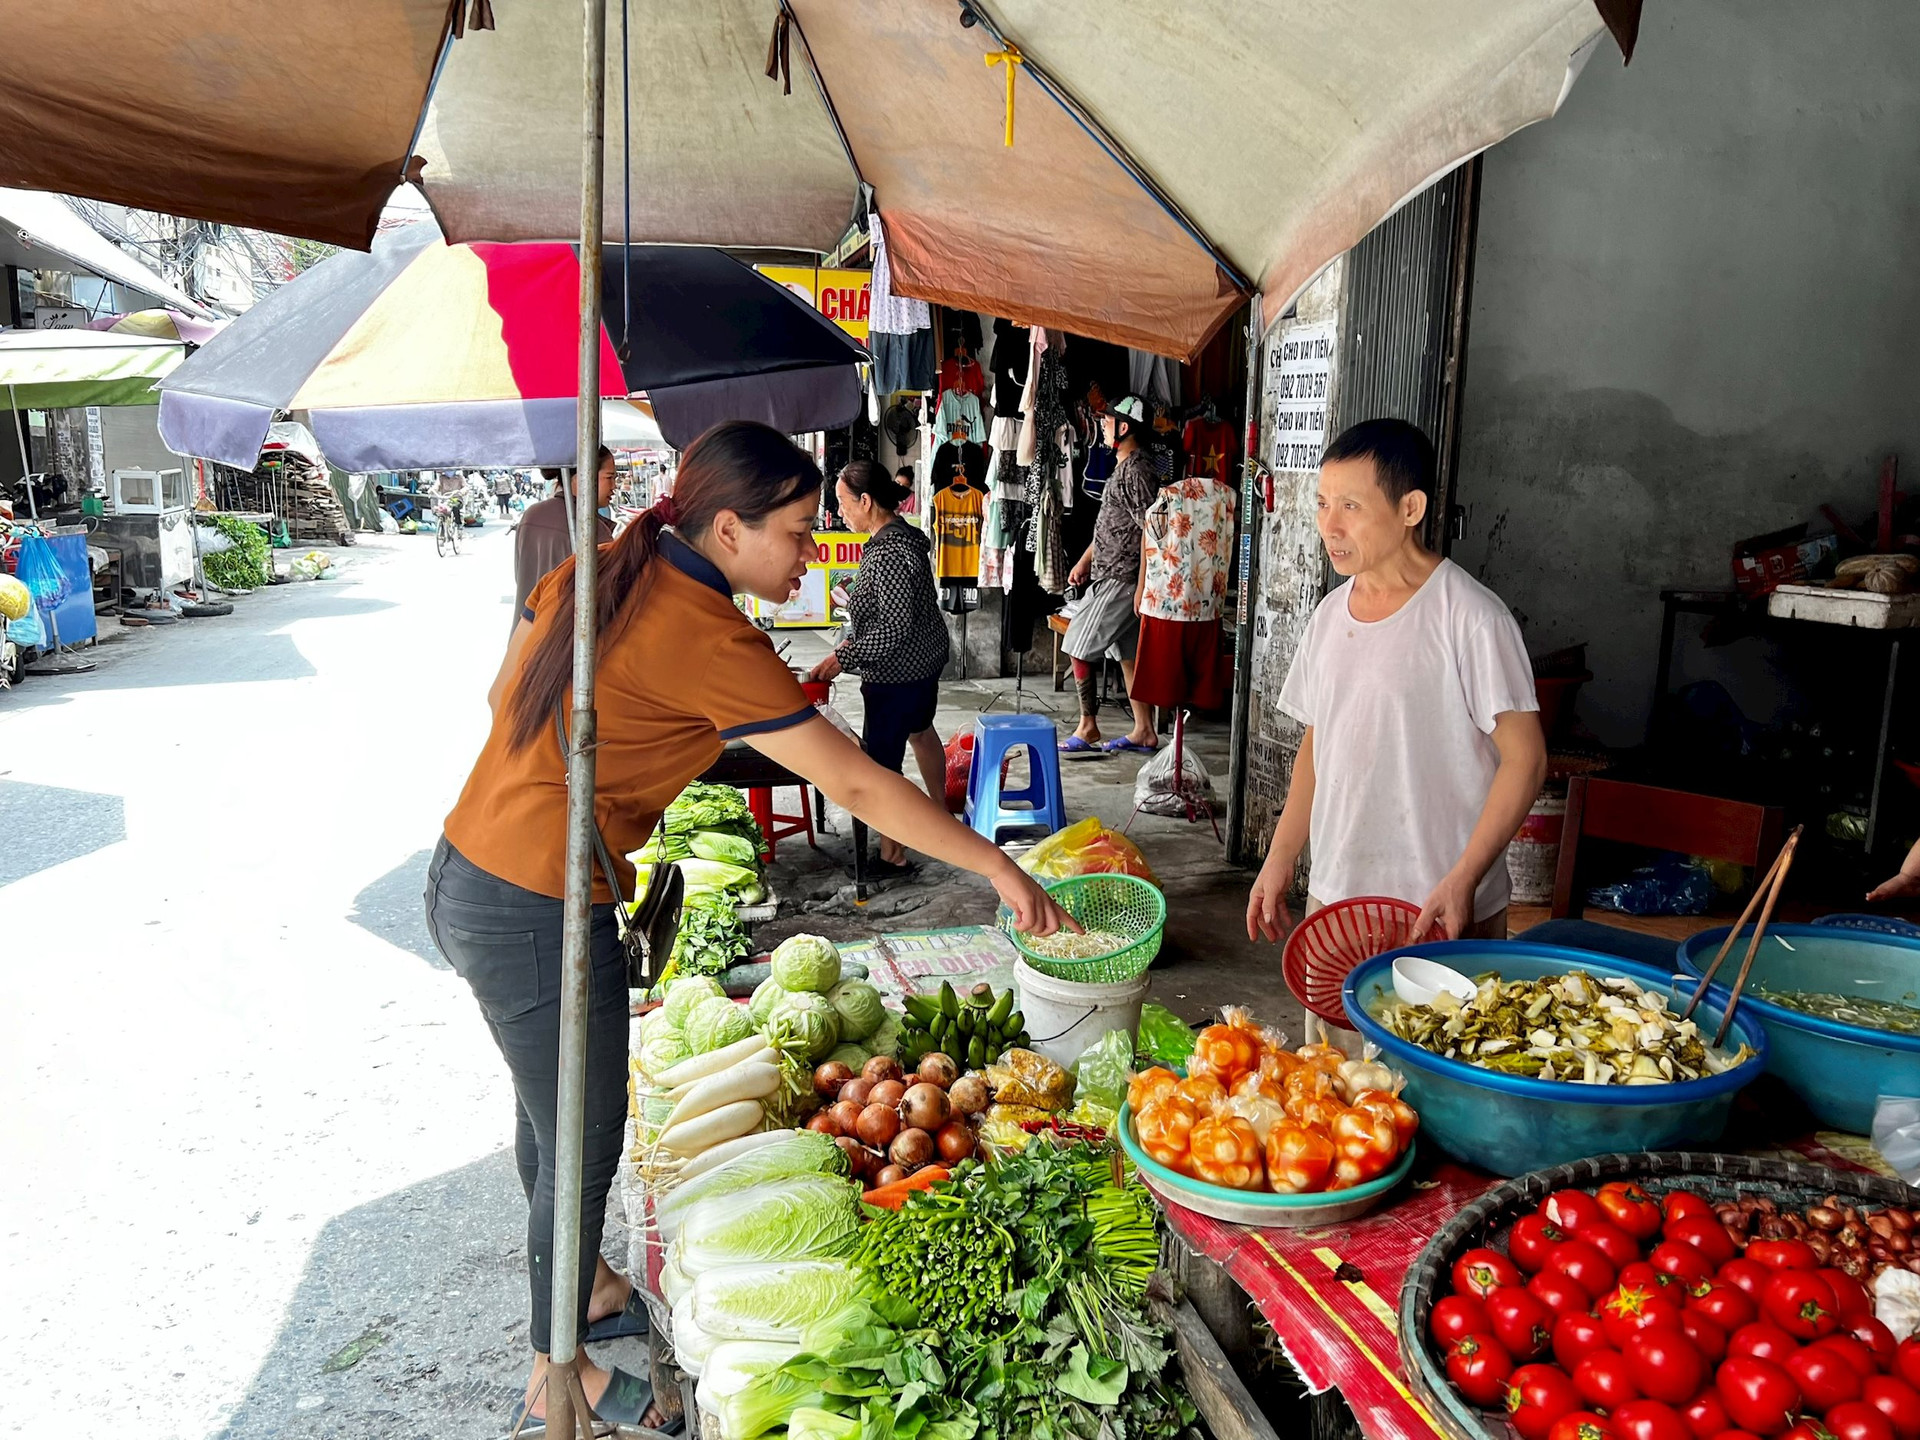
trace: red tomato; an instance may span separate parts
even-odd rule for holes
[[[1729,1262],[1719,1268],[1717,1278],[1743,1292],[1757,1305],[1766,1281],[1772,1272],[1752,1260],[1743,1257]]]
[[[1842,1329],[1853,1316],[1872,1314],[1872,1303],[1867,1291],[1860,1281],[1842,1271],[1831,1268],[1822,1268],[1816,1273],[1832,1287],[1835,1296],[1837,1313],[1842,1317]]]
[[[1615,1283],[1616,1270],[1612,1262],[1598,1249],[1577,1237],[1561,1242],[1548,1257],[1546,1269],[1564,1275],[1596,1296],[1605,1294]]]
[[[1736,1428],[1728,1428],[1716,1434],[1711,1440],[1762,1440],[1748,1431]]]
[[[1891,1373],[1895,1371],[1897,1346],[1891,1331],[1884,1323],[1873,1317],[1855,1317],[1844,1326],[1849,1336],[1865,1345],[1871,1353],[1878,1367]],[[1910,1385],[1915,1384],[1912,1376],[1903,1376]]]
[[[1798,1388],[1790,1374],[1779,1365],[1752,1356],[1736,1355],[1721,1364],[1716,1375],[1716,1388],[1735,1426],[1761,1436],[1779,1435],[1790,1427],[1800,1403]]]
[[[1692,1432],[1681,1416],[1673,1408],[1656,1400],[1641,1399],[1628,1402],[1611,1413],[1610,1417],[1619,1440],[1693,1440]]]
[[[1729,1333],[1696,1311],[1684,1311],[1681,1318],[1681,1330],[1700,1352],[1710,1365],[1716,1365],[1728,1355]]]
[[[1886,1416],[1879,1410],[1864,1401],[1853,1400],[1835,1406],[1824,1415],[1825,1429],[1837,1440],[1895,1440],[1895,1433]]]
[[[1584,1402],[1609,1410],[1640,1397],[1642,1393],[1623,1354],[1611,1348],[1594,1351],[1581,1360],[1572,1373],[1573,1384]]]
[[[1588,1355],[1596,1351],[1610,1348],[1603,1326],[1598,1318],[1587,1313],[1562,1315],[1556,1323],[1553,1338],[1553,1352],[1556,1362],[1569,1373]]]
[[[1621,1286],[1634,1285],[1657,1288],[1663,1291],[1678,1290],[1674,1298],[1683,1303],[1687,1283],[1678,1276],[1655,1268],[1648,1262],[1640,1260],[1621,1268],[1616,1278],[1616,1284]]]
[[[1557,1272],[1543,1272],[1532,1277],[1527,1283],[1526,1291],[1540,1301],[1556,1316],[1572,1313],[1586,1313],[1592,1308],[1593,1299],[1584,1288]]]
[[[1714,1266],[1701,1251],[1692,1245],[1681,1241],[1665,1240],[1652,1251],[1649,1261],[1655,1269],[1677,1276],[1685,1282],[1689,1288],[1711,1278],[1714,1273]]]
[[[1735,1331],[1729,1341],[1729,1356],[1749,1356],[1779,1363],[1800,1347],[1793,1337],[1776,1326],[1764,1321],[1756,1321]]]
[[[1740,1289],[1723,1279],[1714,1279],[1699,1284],[1689,1290],[1685,1309],[1702,1315],[1729,1334],[1757,1318],[1757,1308],[1753,1299]]]
[[[1515,1371],[1508,1385],[1505,1400],[1510,1423],[1524,1440],[1546,1440],[1554,1422],[1578,1409],[1580,1397],[1569,1377],[1550,1364],[1530,1364]]]
[[[1637,1333],[1629,1338],[1624,1349],[1630,1371],[1642,1392],[1650,1398],[1670,1404],[1684,1404],[1692,1400],[1710,1378],[1710,1368],[1694,1344],[1678,1331],[1654,1329]]]
[[[1573,1411],[1555,1421],[1549,1431],[1548,1440],[1624,1440],[1624,1432],[1617,1430],[1608,1419],[1592,1412]]]
[[[1666,1224],[1665,1239],[1693,1245],[1703,1253],[1715,1267],[1724,1264],[1736,1258],[1737,1247],[1725,1227],[1717,1218],[1692,1216]]]
[[[1708,1388],[1681,1410],[1681,1418],[1697,1440],[1710,1440],[1731,1427],[1724,1404],[1719,1398],[1716,1390]]]
[[[1602,1185],[1595,1198],[1607,1215],[1610,1222],[1637,1240],[1647,1240],[1659,1232],[1663,1219],[1661,1207],[1642,1187],[1632,1181],[1615,1181]]]
[[[1682,1311],[1675,1301],[1662,1294],[1646,1289],[1620,1287],[1613,1290],[1599,1302],[1598,1312],[1609,1339],[1616,1347],[1623,1348],[1627,1336],[1638,1331],[1655,1328],[1679,1330]]]
[[[1819,1348],[1828,1350],[1842,1358],[1863,1377],[1879,1374],[1880,1368],[1869,1346],[1850,1335],[1837,1333],[1815,1342],[1808,1349]]]
[[[1588,1226],[1580,1232],[1578,1238],[1600,1250],[1618,1268],[1640,1262],[1641,1254],[1639,1243],[1618,1227],[1603,1221]]]
[[[1491,1325],[1482,1302],[1475,1297],[1464,1295],[1450,1295],[1435,1303],[1430,1319],[1430,1330],[1435,1340],[1443,1350],[1455,1340],[1472,1333],[1491,1333]]]
[[[1862,1400],[1880,1412],[1893,1430],[1896,1440],[1920,1440],[1920,1392],[1899,1378],[1875,1374],[1862,1381]]]
[[[1817,1274],[1806,1270],[1785,1269],[1774,1275],[1762,1293],[1761,1308],[1764,1316],[1799,1340],[1813,1340],[1834,1333],[1840,1326],[1832,1287]]]
[[[1849,1361],[1825,1347],[1816,1345],[1797,1351],[1786,1358],[1783,1365],[1799,1387],[1806,1407],[1816,1413],[1824,1413],[1833,1406],[1861,1397],[1862,1378]]]
[[[1524,1216],[1513,1225],[1508,1238],[1508,1255],[1520,1269],[1528,1273],[1535,1273],[1542,1269],[1552,1248],[1569,1236],[1543,1214],[1536,1213]]]
[[[1688,1191],[1670,1191],[1661,1200],[1664,1221],[1669,1225],[1676,1220],[1696,1216],[1714,1217],[1714,1207],[1705,1199],[1696,1193]]]
[[[1561,1230],[1577,1235],[1588,1225],[1608,1222],[1607,1213],[1596,1198],[1584,1191],[1569,1189],[1555,1192],[1539,1207],[1540,1212]]]
[[[1524,1281],[1515,1264],[1506,1256],[1488,1248],[1476,1248],[1468,1251],[1457,1260],[1452,1272],[1453,1288],[1456,1293],[1484,1298],[1494,1290],[1506,1286],[1519,1287]]]
[[[1802,1418],[1786,1431],[1780,1440],[1834,1440],[1818,1421],[1810,1418]]]
[[[1913,1336],[1899,1342],[1896,1348],[1893,1366],[1894,1372],[1911,1386],[1920,1389],[1920,1336]]]
[[[1469,1402],[1479,1407],[1489,1407],[1499,1402],[1514,1368],[1511,1358],[1491,1335],[1471,1334],[1454,1341],[1448,1348],[1445,1366],[1447,1377]]]
[[[1745,1258],[1772,1270],[1817,1270],[1819,1265],[1814,1253],[1805,1242],[1791,1239],[1754,1240],[1746,1247]]]
[[[1546,1354],[1550,1348],[1554,1315],[1543,1302],[1523,1289],[1507,1287],[1497,1290],[1486,1298],[1484,1305],[1494,1335],[1518,1363],[1533,1360]]]

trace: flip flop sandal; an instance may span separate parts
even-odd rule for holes
[[[1104,743],[1101,748],[1109,754],[1115,754],[1123,752],[1134,752],[1149,755],[1157,753],[1157,747],[1139,744],[1126,737],[1121,737]]]
[[[1097,746],[1076,735],[1070,734],[1066,739],[1058,743],[1057,749],[1060,754],[1078,756],[1091,756],[1101,754],[1106,747]]]
[[[643,1420],[652,1403],[653,1393],[650,1382],[616,1367],[611,1373],[608,1387],[592,1410],[595,1419],[604,1424],[621,1427],[644,1429]],[[529,1416],[530,1402],[523,1402],[516,1410],[512,1428],[509,1433],[518,1440],[544,1440],[547,1430],[545,1419]],[[684,1418],[668,1422],[658,1433],[672,1436],[681,1433],[685,1425]]]
[[[650,1315],[646,1303],[637,1287],[632,1287],[623,1312],[590,1323],[582,1338],[585,1343],[597,1343],[647,1335],[650,1330]]]

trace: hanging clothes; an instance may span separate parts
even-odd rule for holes
[[[985,374],[979,363],[970,356],[951,356],[941,363],[939,371],[939,384],[943,399],[946,392],[953,391],[975,396],[985,395]]]
[[[988,453],[983,446],[970,442],[949,442],[936,449],[931,472],[931,483],[936,489],[953,481],[956,474],[966,483],[984,490],[988,472]]]
[[[1128,380],[1131,391],[1166,408],[1180,405],[1180,371],[1178,363],[1164,356],[1129,348],[1128,353]]]
[[[1011,416],[1017,422],[1022,406],[1021,400],[1031,361],[1031,332],[1001,317],[994,321],[990,366],[993,382],[992,403],[996,416]]]
[[[1232,488],[1205,477],[1193,476],[1162,489],[1144,514],[1140,545],[1145,578],[1139,608],[1140,614],[1170,621],[1191,622],[1214,621],[1224,612],[1232,554],[1235,496]]]
[[[1013,561],[1027,516],[1024,500],[1024,476],[1011,450],[995,450],[990,459],[986,503],[986,519],[983,527],[979,580],[983,589],[1009,589],[1013,572]]]
[[[921,330],[928,331],[931,343],[931,310],[926,301],[894,296],[892,292],[890,270],[881,218],[877,212],[868,216],[868,227],[872,253],[869,310],[869,333],[908,335]]]
[[[1017,452],[1019,463],[1029,466],[1035,463],[1036,453],[1042,430],[1037,415],[1043,367],[1040,362],[1047,353],[1064,358],[1066,338],[1058,332],[1050,332],[1040,326],[1030,331],[1030,365],[1021,400],[1021,429]],[[1060,391],[1059,395],[1052,398],[1052,403],[1063,415],[1066,377],[1063,365],[1057,367],[1047,383]]]
[[[870,331],[870,348],[874,357],[875,387],[879,394],[888,395],[904,391],[924,392],[933,389],[936,377],[935,356],[932,329],[922,329],[908,334],[898,334],[878,331]]]
[[[966,309],[944,308],[943,315],[945,332],[951,342],[957,342],[965,345],[969,353],[977,356],[983,348],[984,340],[982,328],[978,312]]]
[[[996,411],[990,424],[988,444],[998,453],[1005,453],[1013,460],[1019,444],[1020,422],[1018,415]]]
[[[949,437],[956,426],[964,427],[967,440],[983,445],[987,438],[987,430],[978,395],[950,390],[941,395],[935,419],[934,429],[937,436]]]
[[[961,581],[971,586],[978,583],[984,500],[983,492],[971,486],[947,484],[937,489],[932,498],[935,553],[934,560],[935,574],[943,583]]]
[[[1187,422],[1183,434],[1189,475],[1203,475],[1222,484],[1231,484],[1231,472],[1237,453],[1235,428],[1224,421],[1197,416]]]

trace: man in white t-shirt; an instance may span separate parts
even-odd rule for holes
[[[1426,549],[1418,539],[1434,489],[1434,450],[1420,430],[1401,420],[1366,421],[1342,433],[1324,452],[1318,487],[1318,525],[1332,567],[1347,578],[1316,607],[1282,689],[1279,707],[1307,727],[1269,853],[1250,894],[1248,937],[1279,941],[1292,923],[1285,901],[1299,855],[1312,842],[1309,910],[1363,894],[1400,898],[1424,906],[1417,933],[1438,922],[1449,937],[1504,938],[1510,885],[1502,857],[1537,795],[1545,773],[1545,749],[1532,673],[1518,626],[1500,599],[1456,565]]]

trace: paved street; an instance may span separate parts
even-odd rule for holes
[[[508,632],[511,538],[496,521],[460,557],[438,560],[429,538],[379,537],[345,552],[340,576],[243,598],[234,616],[112,636],[93,675],[32,679],[0,698],[0,1128],[7,1179],[0,1196],[7,1302],[0,1310],[10,1428],[50,1433],[51,1421],[113,1421],[150,1440],[503,1435],[524,1366],[523,1202],[507,1150],[512,1095],[469,993],[432,950],[419,909],[428,852],[483,734],[484,694]]]

